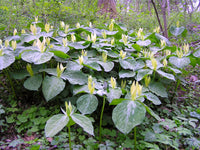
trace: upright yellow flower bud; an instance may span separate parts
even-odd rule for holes
[[[96,33],[92,34],[94,33],[91,33],[91,39],[94,44],[96,41]]]
[[[38,16],[35,17],[35,21],[37,24],[38,20]]]
[[[133,82],[131,86],[130,92],[131,94],[131,99],[134,100],[136,99],[137,92],[137,88],[135,82]]]
[[[14,37],[17,33],[17,29],[14,29],[13,35]]]
[[[166,44],[165,40],[160,40],[161,44],[161,48],[166,46]]]
[[[145,86],[148,87],[148,85],[149,85],[151,80],[150,76],[146,76],[145,79]]]
[[[17,42],[16,41],[12,41],[11,43],[13,50],[15,50],[17,46]]]
[[[68,33],[69,25],[66,24],[65,27],[65,34],[67,34]]]
[[[66,109],[66,113],[69,117],[72,111],[72,106],[70,101],[68,105],[67,101],[66,100],[65,105]]]
[[[91,22],[89,22],[89,27],[92,28],[93,26]]]
[[[103,52],[102,55],[103,62],[106,62],[107,60],[107,52]]]
[[[167,66],[167,62],[166,57],[163,61],[164,68],[165,67]]]
[[[48,37],[46,38],[45,38],[47,46],[51,45],[50,44],[50,38]]]
[[[67,45],[67,40],[68,42],[67,38],[62,38],[62,42],[64,47],[68,46]]]
[[[71,41],[74,43],[76,40],[76,38],[74,34],[71,34]]]
[[[179,52],[178,48],[176,51],[177,56],[180,58],[184,57],[183,56],[183,52],[181,48]]]
[[[153,70],[156,70],[157,68],[157,62],[155,58],[151,58],[151,62],[153,67]]]
[[[25,34],[26,32],[23,28],[21,31],[21,34]]]
[[[4,44],[6,48],[7,47],[9,46],[9,41],[7,40],[6,39]]]
[[[137,38],[140,39],[144,39],[143,35],[142,37],[143,29],[144,28],[139,28],[137,35]]]
[[[154,32],[159,33],[160,31],[160,27],[159,26],[155,28],[154,31]]]
[[[63,29],[65,26],[65,24],[62,20],[60,23],[60,27]]]
[[[50,25],[51,24],[47,23],[45,25],[45,30],[48,34],[50,30]]]
[[[80,28],[80,23],[77,23],[76,26],[77,29]]]
[[[102,33],[103,38],[106,39],[107,36],[105,31],[105,29]]]
[[[94,94],[93,93],[95,89],[95,84],[92,80],[92,76],[89,76],[88,79],[88,88],[90,92],[90,94]]]
[[[87,56],[87,51],[83,50],[82,51],[82,56]]]
[[[114,44],[115,39],[113,38],[112,37],[111,44],[111,45],[115,45]]]
[[[113,31],[114,27],[114,22],[110,22],[112,23],[109,25],[109,30],[112,31]]]
[[[185,54],[187,54],[189,51],[189,44],[187,43],[186,45],[184,42],[183,49]]]
[[[66,68],[67,67],[63,67],[62,63],[60,63],[60,66],[58,62],[57,69],[57,77],[60,78],[63,72]]]
[[[0,56],[3,56],[4,55],[3,50],[4,49],[0,49]]]
[[[116,87],[116,79],[112,77],[111,78],[111,85],[113,89]]]
[[[165,54],[166,56],[171,55],[171,51],[169,50],[165,50]]]
[[[121,50],[120,52],[120,56],[123,60],[125,58],[126,54],[127,53],[122,51],[124,50]]]
[[[121,88],[124,89],[125,89],[126,85],[126,80],[124,81],[123,79],[121,82]]]
[[[31,64],[27,64],[26,67],[27,70],[31,77],[34,76],[34,73],[32,69]]]
[[[37,41],[37,45],[39,48],[42,54],[43,53],[44,53],[46,48],[45,43],[46,42],[44,36],[43,38],[43,42],[41,42],[38,38]]]
[[[87,41],[91,41],[90,35],[88,35],[87,40]]]
[[[37,30],[37,28],[35,24],[33,26],[31,23],[30,28],[30,29],[34,36],[35,34],[36,36]]]
[[[139,97],[142,93],[142,87],[144,86],[139,85],[137,87],[137,91]]]
[[[180,23],[179,22],[178,20],[176,23],[177,28],[179,28]]]
[[[79,55],[79,64],[82,65],[83,65],[83,61],[84,61],[82,54],[80,57]]]
[[[122,39],[124,43],[124,45],[126,45],[128,41],[128,35],[126,35],[122,34]]]

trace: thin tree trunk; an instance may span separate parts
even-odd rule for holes
[[[148,8],[150,15],[151,16],[152,16],[151,7],[150,3],[151,5],[151,0],[148,0],[147,4],[148,2]]]

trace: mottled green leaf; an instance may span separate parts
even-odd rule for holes
[[[69,117],[63,114],[57,114],[59,115],[55,115],[50,118],[47,122],[45,126],[45,136],[48,137],[52,137],[62,130],[68,123],[69,121]]]
[[[3,69],[8,67],[9,66],[13,63],[14,63],[15,59],[15,57],[13,53],[14,52],[5,52],[5,54],[1,56],[0,57],[0,70],[4,70]]]
[[[33,90],[38,91],[38,90],[42,83],[42,75],[40,74],[36,75],[35,75],[27,79],[24,83],[24,87],[29,90]]]
[[[42,91],[44,96],[46,100],[47,101],[48,101],[56,96],[63,91],[65,86],[65,82],[60,78],[58,78],[54,76],[48,77],[50,76],[46,76],[43,81],[42,87]]]
[[[175,79],[174,75],[167,73],[164,72],[160,70],[157,70],[157,73],[166,78],[171,80],[175,81]]]
[[[150,91],[151,91],[157,95],[163,97],[168,97],[168,95],[166,89],[163,85],[162,83],[158,82],[153,82],[149,84],[149,87]]]
[[[91,120],[87,117],[80,114],[75,113],[71,115],[73,121],[83,128],[83,130],[89,134],[94,136],[94,130]]]
[[[190,59],[187,57],[178,58],[178,57],[173,56],[169,58],[169,62],[175,66],[182,69],[183,68],[189,65],[190,63]]]
[[[121,70],[119,73],[119,77],[122,78],[130,78],[135,76],[135,72],[128,70]]]
[[[98,105],[98,99],[96,98],[97,97],[91,94],[85,94],[78,98],[77,103],[77,109],[83,114],[90,114],[95,111]]]
[[[150,100],[153,104],[158,105],[162,104],[161,103],[161,102],[157,96],[151,93],[144,93],[144,94],[148,100]]]
[[[121,89],[114,88],[116,89],[110,89],[108,93],[107,94],[107,100],[110,102],[112,102],[113,99],[119,99],[121,97],[122,93]]]
[[[112,118],[115,125],[122,133],[127,134],[136,126],[142,123],[144,119],[146,111],[145,107],[138,102],[137,101],[125,100],[126,101],[122,101],[122,103],[118,104],[114,109],[112,114]]]

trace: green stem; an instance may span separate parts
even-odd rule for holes
[[[106,100],[105,95],[103,99],[103,104],[100,117],[100,122],[99,135],[99,141],[101,144],[101,136],[102,132],[101,134],[102,128],[102,121],[103,115],[105,104],[105,98]]]
[[[155,79],[155,75],[156,71],[154,69],[153,71],[153,82]]]
[[[70,126],[69,124],[68,128],[69,140],[69,146],[70,150],[72,150],[71,141]]]
[[[8,79],[13,93],[14,98],[16,98],[16,96],[14,86],[12,81],[9,75],[8,70],[9,69],[5,69],[6,76]]]
[[[137,139],[136,136],[137,132],[136,134],[137,130],[135,126],[134,129],[134,149],[136,150],[137,149],[136,146]]]

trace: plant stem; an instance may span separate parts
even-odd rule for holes
[[[8,79],[13,93],[14,98],[16,98],[16,96],[14,86],[12,81],[8,72],[8,68],[6,69],[5,70],[6,76]]]
[[[136,144],[137,140],[136,136],[137,132],[136,134],[137,130],[135,126],[134,128],[134,149],[136,150]]]
[[[72,150],[71,141],[70,128],[70,124],[68,127],[69,140],[69,146],[70,150]]]
[[[103,104],[100,117],[100,123],[99,136],[99,141],[101,144],[101,137],[102,125],[102,121],[103,115],[105,104],[105,98],[106,100],[105,95],[103,99]]]
[[[155,79],[155,75],[156,71],[154,69],[153,71],[153,82]]]

